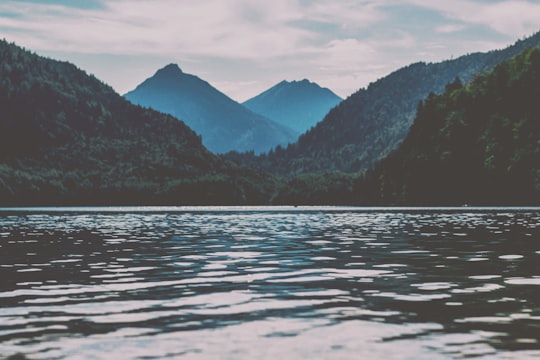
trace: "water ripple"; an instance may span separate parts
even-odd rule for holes
[[[236,358],[406,358],[425,359],[468,358],[533,358],[540,355],[540,300],[536,284],[540,286],[540,211],[536,209],[411,209],[285,208],[192,208],[44,209],[1,212],[0,220],[0,354],[24,353],[30,359],[69,358]]]

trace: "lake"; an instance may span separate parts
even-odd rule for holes
[[[540,354],[540,208],[459,208],[411,209],[308,207],[171,207],[129,208],[54,208],[0,209],[0,357],[21,354],[27,359],[379,359],[539,358]]]

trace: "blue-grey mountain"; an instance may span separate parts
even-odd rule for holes
[[[273,121],[251,111],[213,87],[207,82],[193,75],[184,73],[176,64],[169,64],[139,85],[133,90],[124,95],[126,99],[136,104],[154,109],[171,115],[183,120],[188,126],[201,135],[203,144],[210,150],[219,153],[224,153],[230,151],[253,151],[257,153],[264,152],[278,145],[285,145],[296,140],[298,133]]]
[[[305,79],[301,81],[282,81],[271,88],[243,103],[243,105],[253,111],[302,133],[308,130],[318,122],[322,120],[327,113],[335,106],[343,100],[329,89],[321,87],[317,84]]]

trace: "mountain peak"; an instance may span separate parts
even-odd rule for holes
[[[177,76],[183,74],[182,70],[180,68],[177,64],[173,63],[171,63],[158,70],[155,75],[158,76],[165,76],[169,77],[172,76]]]
[[[342,99],[328,89],[322,88],[317,84],[312,82],[307,79],[290,81],[284,80],[267,90],[243,103],[243,105],[253,111],[269,118],[281,124],[292,128],[298,132],[303,133],[325,117],[328,111],[340,102]]]
[[[151,78],[147,79],[134,90],[124,95],[127,99],[136,104],[146,107],[150,107],[183,120],[188,126],[202,136],[203,143],[210,151],[224,153],[234,150],[240,152],[252,150],[256,153],[262,153],[278,145],[285,145],[295,140],[297,133],[266,118],[247,109],[221,92],[205,81],[194,75],[183,73],[176,64],[169,64],[156,72]]]
[[[299,80],[291,80],[293,81],[284,80],[277,84],[276,85],[276,86],[280,86],[289,85],[289,86],[293,85],[308,84],[312,84],[310,80],[303,78],[305,79]]]

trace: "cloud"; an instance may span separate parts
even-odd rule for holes
[[[257,7],[244,0],[207,0],[203,2],[170,0],[139,1],[109,0],[105,9],[82,9],[57,5],[31,4],[16,4],[12,1],[0,6],[0,9],[20,14],[18,17],[0,19],[0,26],[8,30],[31,47],[94,53],[99,51],[108,53],[125,54],[181,53],[201,55],[217,55],[227,57],[241,57],[274,56],[292,51],[310,33],[298,28],[282,26],[293,18],[298,11],[283,0],[275,0],[270,3],[260,2]]]
[[[146,75],[153,74],[160,61],[179,62],[181,67],[210,81],[235,98],[245,98],[255,95],[249,88],[259,90],[285,79],[294,80],[306,77],[330,87],[343,97],[400,67],[419,60],[435,61],[472,51],[486,50],[505,45],[508,41],[539,30],[540,6],[536,1],[515,0],[491,1],[455,0],[451,2],[424,0],[203,0],[1,0],[0,5],[0,29],[4,37],[33,50],[66,59],[73,59],[112,85],[120,92],[129,90]],[[130,58],[139,59],[132,71],[121,63],[135,63]]]
[[[37,4],[50,5],[58,5],[68,7],[87,9],[92,9],[103,8],[105,0],[17,0],[18,4],[25,3]]]
[[[94,6],[77,6],[81,1],[54,0],[49,2],[30,0],[23,2],[7,0],[0,4],[0,12],[10,12],[18,16],[0,17],[0,26],[12,40],[37,51],[69,53],[144,56],[154,56],[158,53],[162,57],[204,62],[209,58],[247,60],[259,63],[259,68],[272,68],[276,71],[275,66],[263,64],[270,62],[297,69],[307,62],[311,63],[312,69],[332,66],[343,71],[353,71],[355,66],[360,66],[366,62],[357,62],[358,58],[366,59],[372,45],[361,43],[355,39],[359,32],[384,20],[385,14],[378,8],[386,1],[320,0],[306,2],[302,0],[274,0],[270,2],[247,0],[207,0],[203,1],[181,0],[93,0]],[[232,89],[240,89],[246,86],[232,86],[231,81],[220,79],[221,84],[229,84]],[[315,64],[311,58],[323,60],[321,64]],[[328,32],[329,27],[333,29],[333,33]]]
[[[441,25],[436,27],[435,30],[436,32],[441,33],[452,33],[460,31],[466,28],[466,26],[462,24],[444,24],[446,25]]]
[[[37,0],[22,2],[9,0],[0,6],[0,10],[18,13],[18,17],[0,18],[0,25],[32,47],[49,49],[56,48],[66,51],[146,54],[155,52],[253,58],[267,56],[283,56],[301,48],[306,44],[322,42],[328,37],[322,30],[303,28],[302,22],[333,24],[346,36],[353,34],[359,29],[372,25],[385,16],[372,1],[360,1],[348,0],[337,2],[330,0],[317,0],[306,5],[299,1],[283,0],[274,0],[270,2],[247,0],[207,0],[199,2],[188,0],[104,0],[101,7],[82,8],[74,6],[67,6],[68,1],[60,0],[46,3]]]
[[[493,1],[456,0],[450,1],[413,0],[407,0],[410,4],[435,10],[440,12],[450,19],[459,21],[468,24],[485,26],[502,34],[515,38],[530,34],[540,29],[540,3],[536,1],[513,0]]]
[[[328,0],[320,0],[312,3],[312,5],[305,8],[305,17],[315,21],[331,23],[339,25],[344,32],[349,34],[361,29],[371,26],[385,19],[386,15],[380,8],[387,2],[383,0],[375,1],[341,0],[342,1]]]

